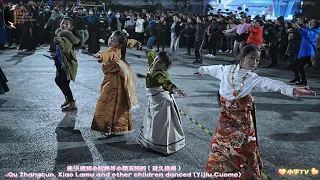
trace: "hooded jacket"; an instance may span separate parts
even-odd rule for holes
[[[302,37],[302,39],[298,56],[298,58],[302,58],[308,56],[314,56],[316,52],[316,43],[318,36],[320,32],[320,28],[315,28],[311,29],[307,28],[301,28],[299,31]]]
[[[68,81],[69,80],[73,80],[74,81],[76,77],[78,66],[78,64],[75,52],[73,46],[74,48],[74,45],[79,43],[80,41],[71,31],[61,30],[59,27],[56,32],[57,36],[56,38],[61,42],[58,44],[57,45],[59,48],[61,56],[62,66],[62,70],[64,70],[67,76]],[[57,73],[57,77],[59,75],[58,71]]]

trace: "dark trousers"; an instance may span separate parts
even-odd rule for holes
[[[305,81],[306,79],[305,75],[304,66],[311,60],[311,56],[305,56],[307,57],[303,57],[299,59],[296,59],[293,66],[293,71],[295,75],[295,79],[301,79],[301,81]]]
[[[1,51],[5,50],[4,45],[4,43],[0,43],[0,50],[3,50]]]
[[[20,41],[18,32],[19,30],[12,28],[11,29],[7,29],[8,45],[10,46],[14,43],[18,44],[16,45],[20,44]]]
[[[140,33],[136,32],[135,35],[136,38],[135,39],[141,43],[144,44],[144,33]]]
[[[216,54],[216,50],[218,37],[215,35],[211,35],[208,39],[208,46],[209,54],[213,54],[215,56]]]
[[[167,41],[165,37],[160,37],[159,35],[156,40],[157,42],[157,50],[160,51],[160,45],[162,47],[162,51],[164,51],[166,43],[167,43]]]
[[[220,34],[218,38],[218,43],[217,41],[218,45],[217,43],[218,47],[218,49],[221,50],[223,49],[223,44],[225,39],[225,35],[224,34]]]
[[[55,81],[58,86],[61,90],[64,95],[69,102],[73,102],[74,101],[72,92],[70,88],[70,80],[67,80],[67,78],[66,74],[64,70],[57,70],[58,75],[55,79]]]
[[[203,40],[195,40],[195,46],[194,44],[195,51],[195,55],[196,61],[202,61],[202,50],[204,42],[204,38]]]
[[[234,43],[235,39],[234,41],[234,37],[235,36],[231,35],[226,37],[227,43],[227,50],[233,50]]]
[[[277,46],[270,46],[270,50],[269,54],[270,52],[271,61],[271,65],[276,66],[277,64]]]
[[[193,37],[186,37],[186,41],[187,49],[189,54],[191,53],[191,49],[193,42],[194,44]]]

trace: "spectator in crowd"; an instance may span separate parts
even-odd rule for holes
[[[218,28],[219,26],[218,35],[218,42],[217,42],[218,44],[217,45],[220,53],[221,52],[223,51],[223,47],[226,37],[223,33],[224,30],[226,30],[227,24],[225,21],[226,20],[222,17],[221,16],[218,20]]]
[[[179,45],[180,38],[181,32],[183,29],[183,23],[180,18],[176,15],[174,16],[173,17],[173,21],[174,21],[172,25],[171,26],[171,35],[170,52],[172,56],[173,60],[177,60]]]
[[[76,17],[75,16],[75,21],[76,27],[78,30],[81,37],[81,47],[82,49],[86,49],[85,44],[89,37],[89,34],[87,28],[88,24],[86,16],[83,13],[83,8],[81,7],[78,8],[78,13]]]
[[[232,33],[226,33],[227,49],[227,51],[225,52],[231,53],[233,52],[234,40],[235,36],[235,32],[230,32]],[[229,18],[228,20],[228,24],[227,25],[226,30],[229,30],[235,27],[237,25],[234,23],[234,19],[233,18]]]
[[[169,30],[168,27],[167,22],[166,22],[164,17],[160,17],[159,23],[157,25],[157,52],[161,51],[159,50],[160,46],[162,47],[162,51],[164,51],[166,43],[167,43],[167,38]]]
[[[263,32],[262,25],[261,27],[262,21],[260,20],[256,20],[258,21],[252,21],[252,23],[250,27],[250,34],[246,42],[248,44],[250,44],[258,46],[260,48],[262,46],[263,40]]]
[[[56,6],[53,10],[53,12],[47,22],[44,28],[49,30],[51,35],[49,41],[50,39],[50,50],[51,52],[55,52],[55,45],[53,41],[53,39],[55,36],[55,31],[60,27],[60,23],[64,16],[64,15],[59,12],[59,8],[57,7]]]
[[[294,62],[296,62],[294,70],[295,77],[296,78],[290,82],[297,82],[296,85],[307,85],[307,81],[305,75],[304,67],[307,63],[311,61],[311,57],[316,55],[316,42],[318,38],[320,31],[319,25],[319,21],[312,19],[309,23],[309,27],[307,28],[302,28],[296,23],[293,24],[293,28],[298,29],[302,37],[302,41],[301,43],[297,61]]]
[[[148,33],[149,39],[147,43],[147,47],[148,49],[152,49],[153,46],[156,40],[156,24],[157,26],[154,15],[150,15],[148,18],[149,24],[147,28],[147,31],[146,32]]]
[[[187,51],[186,55],[191,55],[191,48],[194,43],[193,38],[194,40],[195,31],[194,24],[193,26],[192,19],[189,17],[187,20],[187,24],[185,26],[184,34],[186,39]]]
[[[129,34],[129,38],[132,39],[136,37],[134,37],[135,33],[135,21],[132,13],[129,13],[126,18],[125,25],[124,27]]]
[[[87,19],[88,29],[89,36],[88,41],[88,52],[92,54],[93,54],[97,53],[100,49],[99,36],[99,28],[100,23],[99,22],[100,18],[95,15],[93,10],[89,10],[89,15]]]
[[[202,64],[202,50],[205,39],[205,35],[206,25],[204,19],[202,19],[199,17],[198,16],[196,21],[197,23],[195,27],[195,40],[194,44],[195,52],[195,58],[196,60],[192,63],[195,64]]]
[[[137,19],[135,25],[135,39],[141,43],[145,42],[144,41],[144,26],[145,20],[143,19],[141,14],[137,14]]]
[[[238,59],[238,53],[245,45],[245,43],[247,39],[249,34],[250,24],[247,23],[247,18],[244,16],[243,16],[240,24],[231,29],[223,31],[225,33],[237,32],[236,33],[235,38],[234,47],[233,51],[235,60],[234,62],[236,62]]]
[[[208,27],[207,34],[208,36],[207,47],[209,51],[209,54],[206,55],[206,57],[213,58],[215,58],[216,54],[216,52],[218,41],[219,28],[219,24],[216,17],[213,17],[211,23]],[[210,21],[210,18],[209,19]]]

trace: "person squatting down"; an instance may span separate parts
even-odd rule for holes
[[[113,32],[108,41],[109,50],[100,51],[92,56],[97,58],[99,63],[102,63],[102,70],[104,75],[104,79],[101,85],[100,95],[97,103],[91,128],[94,130],[102,132],[108,135],[113,134],[117,134],[121,135],[124,133],[132,131],[131,109],[138,105],[138,100],[136,91],[134,75],[129,65],[123,60],[122,49],[126,48],[127,44],[126,35],[120,31]]]
[[[260,48],[254,45],[247,45],[241,50],[239,58],[241,63],[237,65],[223,65],[203,66],[199,68],[198,75],[207,74],[220,80],[220,101],[222,105],[219,122],[215,131],[212,142],[210,146],[210,152],[206,166],[206,172],[210,173],[219,172],[242,172],[241,180],[261,179],[261,170],[263,166],[258,150],[257,130],[254,99],[250,92],[254,90],[259,89],[265,92],[271,91],[272,92],[281,91],[282,94],[291,97],[296,97],[299,95],[310,95],[315,96],[315,92],[310,91],[308,87],[303,87],[297,88],[287,85],[280,81],[258,76],[253,70],[256,69],[260,59]]]
[[[172,61],[168,52],[162,51],[157,54],[152,50],[148,50],[147,53],[149,68],[147,76],[143,76],[146,80],[146,92],[148,100],[148,105],[145,117],[138,141],[143,146],[166,155],[171,154],[179,150],[185,146],[185,137],[181,123],[181,118],[179,113],[179,109],[172,94],[173,93],[177,94],[180,96],[185,97],[186,95],[183,91],[179,90],[170,80],[168,69],[170,68]]]
[[[76,76],[77,74],[78,64],[76,55],[75,50],[80,48],[80,38],[74,26],[74,22],[71,18],[65,17],[61,22],[60,28],[56,30],[56,37],[54,38],[54,42],[56,45],[56,56],[54,57],[56,69],[56,76],[55,81],[58,86],[61,90],[65,97],[65,102],[61,105],[62,111],[71,111],[77,109],[76,101],[74,100],[72,92],[70,88],[70,80],[75,81]]]

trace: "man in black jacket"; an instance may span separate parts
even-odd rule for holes
[[[159,53],[160,44],[162,47],[162,51],[164,51],[165,46],[167,42],[168,31],[169,31],[168,29],[167,22],[166,22],[164,17],[160,17],[160,20],[158,24],[157,25],[157,50]]]
[[[199,17],[197,17],[197,24],[195,28],[196,31],[195,36],[195,41],[194,45],[195,51],[195,56],[196,60],[192,63],[195,64],[202,64],[202,48],[204,43],[205,37],[206,24],[205,24],[204,20],[203,20]]]
[[[187,51],[186,55],[191,55],[191,48],[194,41],[193,41],[195,33],[195,28],[193,24],[192,19],[190,17],[187,19],[187,23],[186,26],[185,24],[184,35],[186,39],[187,48],[188,52]]]
[[[87,28],[87,20],[86,16],[83,15],[83,9],[84,8],[80,7],[78,9],[78,14],[75,18],[75,24],[78,31],[81,37],[81,47],[82,49],[86,49],[84,45],[87,40],[88,40],[89,36],[89,34]]]
[[[218,38],[219,26],[219,25],[216,18],[214,17],[212,20],[212,21],[208,28],[208,46],[209,54],[205,56],[212,58],[214,58],[216,55],[216,50]]]

